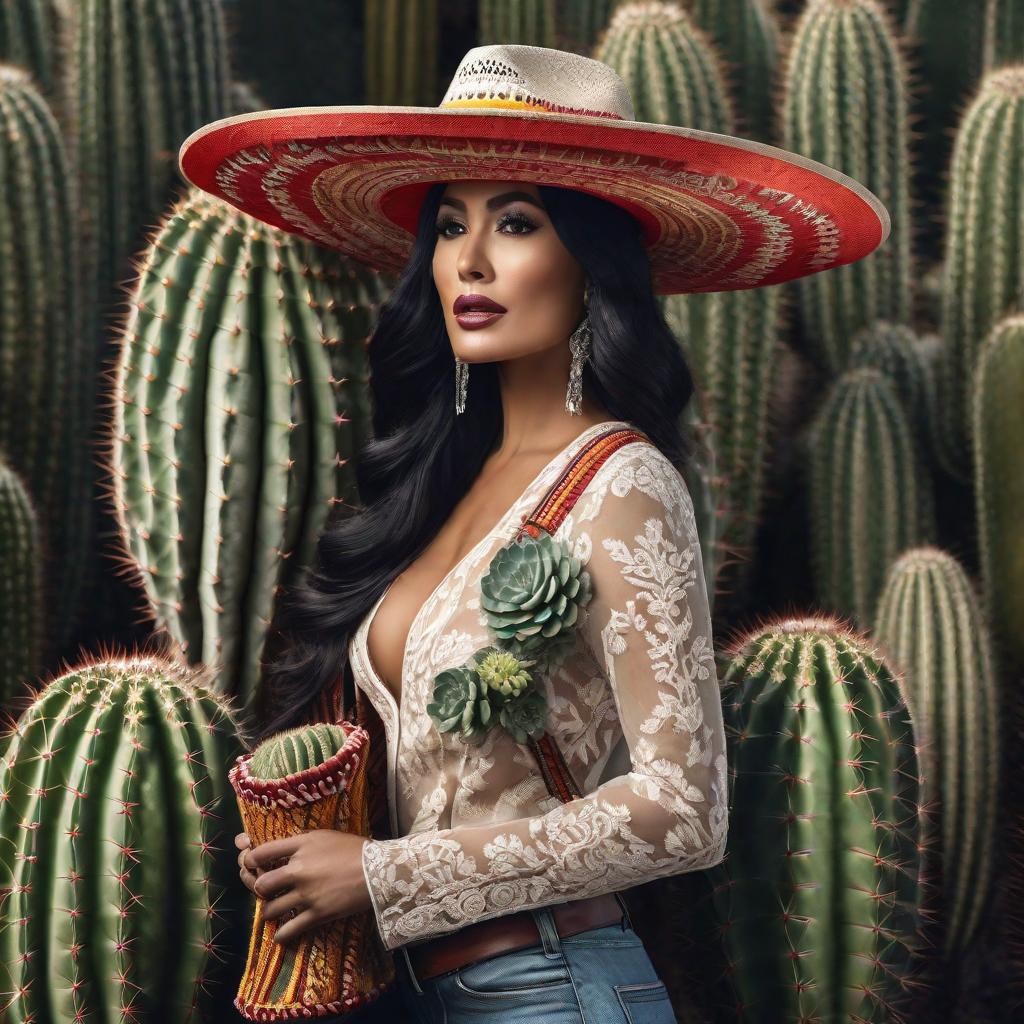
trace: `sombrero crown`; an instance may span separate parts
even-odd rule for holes
[[[561,50],[515,44],[474,47],[465,55],[438,107],[328,106],[260,111],[221,119],[198,129],[183,142],[178,159],[185,179],[260,220],[332,248],[380,270],[399,271],[409,258],[424,192],[435,182],[504,179],[567,187],[595,194],[628,210],[640,222],[650,261],[654,291],[665,294],[741,289],[775,284],[849,263],[868,255],[889,236],[889,216],[883,204],[866,187],[834,168],[764,143],[690,128],[634,121],[632,102],[623,80],[603,62]]]

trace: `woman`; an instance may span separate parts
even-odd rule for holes
[[[885,239],[889,221],[878,199],[839,172],[769,146],[668,126],[637,124],[625,86],[608,66],[572,53],[518,45],[494,45],[469,51],[439,108],[333,108],[262,112],[216,122],[185,140],[181,162],[185,177],[253,215],[401,274],[369,344],[375,436],[358,458],[361,514],[331,523],[319,542],[317,567],[282,607],[278,624],[287,642],[265,675],[276,713],[264,719],[263,737],[306,720],[343,671],[385,726],[388,834],[367,838],[321,830],[252,849],[240,834],[240,877],[261,896],[283,942],[324,920],[370,910],[385,947],[398,953],[399,981],[386,996],[343,1019],[599,1021],[674,1021],[668,995],[629,919],[619,891],[651,879],[712,866],[724,857],[727,829],[727,766],[707,594],[692,503],[681,472],[691,449],[679,426],[693,387],[686,363],[660,312],[655,293],[756,287],[861,259]],[[452,672],[493,641],[485,592],[493,560],[573,461],[609,435],[629,438],[605,458],[553,535],[588,574],[569,648],[534,680],[545,699],[546,724],[578,795],[555,796],[530,744],[494,723],[472,743],[443,714]]]

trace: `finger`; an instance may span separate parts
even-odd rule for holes
[[[279,892],[287,891],[293,887],[293,879],[290,869],[287,866],[270,871],[265,871],[257,877],[258,888],[253,891],[262,898],[269,899]]]
[[[263,843],[256,847],[252,848],[251,852],[257,866],[264,867],[276,860],[290,857],[301,847],[301,833],[300,835],[280,838]]]
[[[288,919],[289,913],[294,909],[297,913],[302,909],[301,900],[295,890],[290,890],[272,894],[273,898],[265,902],[262,913],[264,920],[276,921],[283,925]]]
[[[241,880],[246,887],[248,889],[255,894],[255,884],[257,877],[243,868],[240,873]]]
[[[298,913],[293,919],[287,920],[275,929],[274,941],[280,944],[288,943],[298,938],[316,924],[316,918],[311,910],[307,909]]]
[[[245,832],[235,835],[235,846],[241,849],[247,849],[251,844],[249,837]]]

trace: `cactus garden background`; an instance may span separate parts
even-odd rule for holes
[[[688,479],[700,521],[730,744],[731,840],[723,865],[630,890],[636,924],[684,1022],[998,1022],[1024,1017],[1024,474],[1019,449],[1024,426],[1024,0],[622,0],[303,0],[0,0],[0,693],[6,716],[0,764],[0,1022],[232,1021],[253,907],[238,879],[232,836],[241,829],[226,773],[246,742],[276,597],[302,574],[326,518],[359,503],[352,470],[372,424],[364,350],[391,279],[261,224],[185,186],[175,168],[179,144],[198,125],[232,113],[275,106],[369,103],[435,106],[468,47],[502,40],[575,50],[609,63],[628,83],[638,118],[757,138],[825,162],[864,182],[890,209],[893,233],[872,257],[774,289],[664,298],[664,310],[699,384],[687,416],[701,443]]]

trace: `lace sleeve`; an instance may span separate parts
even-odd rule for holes
[[[723,860],[727,833],[727,765],[722,710],[713,652],[709,609],[692,501],[682,476],[659,450],[647,444],[626,445],[608,459],[572,512],[574,520],[565,536],[591,573],[593,596],[578,628],[607,675],[630,756],[631,771],[603,782],[589,794],[536,815],[488,825],[463,826],[368,842],[363,849],[363,867],[382,940],[387,948],[450,932],[477,920],[627,888],[663,876],[706,868]]]

